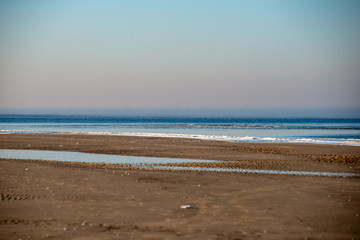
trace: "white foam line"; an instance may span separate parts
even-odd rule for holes
[[[351,139],[333,140],[331,139],[327,140],[304,138],[296,138],[292,139],[288,138],[261,137],[249,136],[242,137],[228,136],[204,135],[188,134],[179,134],[157,133],[141,133],[121,132],[115,133],[117,132],[89,132],[81,133],[80,134],[105,135],[133,136],[156,137],[162,137],[185,138],[206,140],[214,140],[236,142],[262,142],[285,143],[305,143],[326,144],[345,145],[360,146],[360,139]]]
[[[0,130],[0,134],[10,134],[14,133],[33,134],[73,134],[96,135],[103,135],[126,136],[134,136],[153,137],[176,138],[185,138],[192,139],[211,140],[226,141],[235,142],[259,142],[282,143],[305,143],[324,144],[341,145],[360,146],[360,139],[326,139],[324,140],[320,139],[302,138],[284,138],[266,137],[246,136],[242,137],[228,136],[204,135],[196,134],[182,134],[160,133],[144,133],[122,132],[66,132],[44,131],[18,130]]]

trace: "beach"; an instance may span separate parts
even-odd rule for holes
[[[298,176],[208,172],[143,170],[97,164],[82,164],[8,159],[0,161],[1,170],[0,239],[7,239],[179,239],[360,239],[360,178]],[[26,149],[49,150],[156,157],[219,160],[227,161],[230,166],[247,169],[257,169],[359,173],[360,146],[278,143],[243,143],[180,138],[140,137],[132,136],[109,136],[82,134],[1,134],[0,139],[0,149]],[[193,208],[183,209],[182,205],[189,205]]]
[[[77,240],[147,239],[152,240],[250,240],[254,239],[293,240],[360,240],[360,0],[338,1],[285,0],[229,1],[158,0],[154,1],[88,1],[0,0],[0,240],[30,240],[34,239]]]

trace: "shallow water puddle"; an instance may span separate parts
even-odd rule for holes
[[[215,168],[193,167],[187,167],[157,166],[153,166],[154,169],[176,170],[181,171],[185,170],[192,171],[204,171],[225,172],[243,173],[264,174],[286,175],[294,175],[315,176],[340,177],[360,177],[360,174],[350,173],[325,172],[319,172],[297,171],[291,171],[271,170],[249,169],[224,168]]]
[[[75,152],[57,151],[31,150],[18,150],[0,149],[0,158],[5,159],[18,159],[41,160],[69,162],[101,163],[110,164],[130,165],[135,167],[168,170],[208,171],[219,172],[249,173],[262,174],[293,175],[319,176],[336,177],[360,177],[360,174],[350,173],[322,172],[292,171],[269,170],[249,169],[219,168],[191,167],[161,166],[160,164],[182,163],[201,162],[220,162],[215,160],[180,159],[175,158],[140,157],[104,154],[95,154]]]
[[[76,152],[58,151],[31,150],[8,150],[0,149],[0,158],[24,159],[37,160],[48,160],[53,161],[74,162],[96,163],[115,164],[120,164],[147,165],[157,164],[172,163],[185,163],[197,161],[200,162],[219,162],[214,160],[194,160],[188,159],[166,158],[144,157],[124,156],[120,155],[102,154],[96,154]]]

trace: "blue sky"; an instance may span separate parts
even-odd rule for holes
[[[0,0],[0,108],[121,108],[125,109],[160,108],[206,109],[256,108],[360,108],[360,0],[252,0],[232,1],[221,0],[105,1],[80,1],[74,0],[52,1],[40,1]]]

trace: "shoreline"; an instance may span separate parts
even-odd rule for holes
[[[209,172],[142,170],[134,169],[115,169],[78,163],[74,165],[54,162],[19,160],[0,160],[0,190],[1,194],[0,209],[0,239],[39,239],[43,238],[62,239],[241,239],[343,239],[360,238],[360,178],[248,174]],[[201,159],[207,158],[224,160],[231,164],[236,164],[249,168],[325,171],[359,173],[359,147],[309,144],[294,144],[234,143],[218,141],[140,137],[69,135],[0,135],[0,148],[75,151],[138,156],[142,155],[160,157],[194,158]],[[182,205],[191,205],[192,209],[181,209]]]
[[[188,134],[164,133],[140,133],[126,132],[122,133],[104,132],[67,132],[45,131],[12,130],[0,130],[0,134],[11,134],[9,135],[18,134],[31,134],[29,135],[39,134],[50,135],[48,134],[73,135],[80,135],[103,136],[109,136],[132,137],[140,137],[163,138],[170,138],[191,139],[200,140],[219,141],[241,143],[255,143],[294,144],[311,144],[330,145],[334,145],[355,146],[360,147],[360,139],[341,139],[341,141],[335,138],[330,140],[326,140],[306,138],[287,138],[267,137],[245,136],[247,137],[224,136],[210,135]]]

